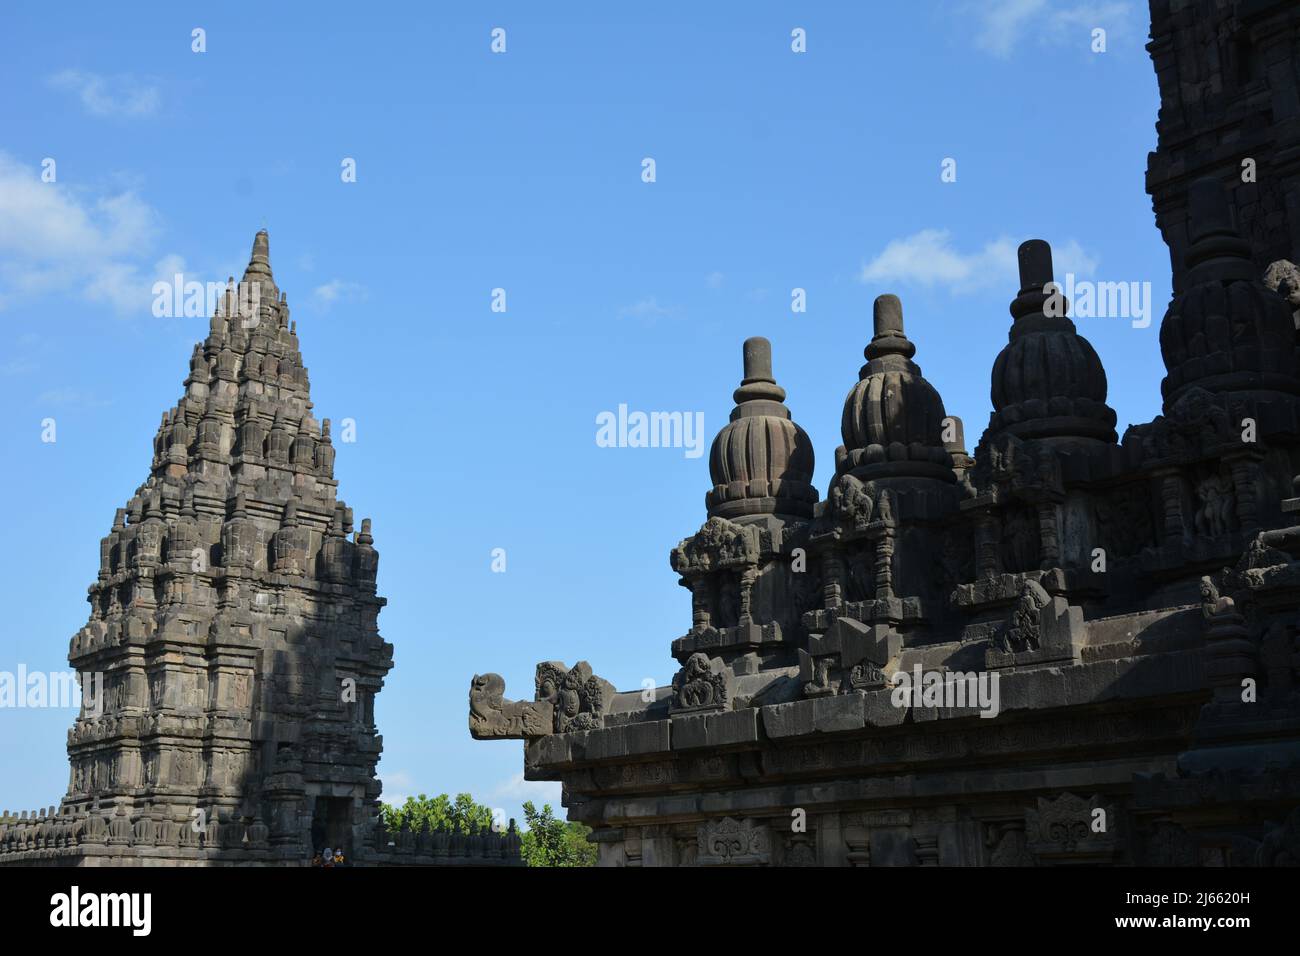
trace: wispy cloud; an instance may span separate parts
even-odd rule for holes
[[[73,290],[90,302],[108,305],[120,314],[150,315],[151,287],[155,278],[171,278],[174,256],[149,265],[160,219],[155,210],[132,191],[97,196],[87,189],[74,190],[62,184],[42,182],[36,167],[24,164],[0,151],[0,308],[24,299]]]
[[[867,283],[895,283],[928,287],[947,287],[953,294],[994,287],[1014,291],[1018,283],[1017,250],[1019,243],[1009,237],[1000,237],[986,243],[979,249],[963,252],[955,248],[949,230],[925,229],[906,237],[890,241],[876,257],[862,267],[859,279]],[[1054,268],[1059,277],[1070,271],[1077,276],[1091,275],[1096,269],[1098,260],[1083,250],[1077,241],[1070,240],[1053,248]]]
[[[44,391],[38,396],[37,403],[43,406],[56,406],[90,408],[103,407],[112,403],[108,400],[104,399],[93,393],[69,387],[63,387]]]
[[[366,289],[360,284],[335,278],[326,283],[315,288],[312,293],[313,300],[320,309],[324,311],[341,302],[363,300],[366,296]]]
[[[153,82],[128,74],[108,76],[72,69],[66,69],[50,77],[48,82],[52,88],[76,94],[87,113],[100,117],[120,117],[131,118],[151,115],[157,111],[161,101],[160,91]]]
[[[382,802],[397,806],[403,804],[409,796],[414,796],[419,792],[411,775],[405,771],[400,770],[380,774],[383,787]]]
[[[620,318],[633,318],[652,323],[655,319],[676,316],[680,311],[678,307],[661,305],[653,295],[639,300],[629,305],[621,307],[617,313]]]
[[[1083,49],[1088,49],[1092,29],[1099,27],[1107,30],[1108,41],[1118,35],[1127,35],[1133,22],[1133,4],[1122,0],[1101,0],[1097,2],[1061,2],[1057,0],[982,0],[966,8],[979,24],[973,35],[976,47],[998,58],[1008,58],[1027,42],[1060,44],[1075,38]]]

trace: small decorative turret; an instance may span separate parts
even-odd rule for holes
[[[282,408],[277,407],[274,421],[268,437],[267,446],[267,457],[271,462],[280,463],[288,463],[292,438],[285,423]]]
[[[994,409],[986,436],[1005,431],[1023,439],[1053,439],[1115,443],[1116,413],[1106,404],[1107,382],[1102,363],[1088,341],[1077,333],[1074,323],[1067,316],[1069,304],[1054,285],[1051,249],[1047,242],[1035,239],[1023,242],[1018,251],[1020,291],[1009,307],[1013,320],[1008,342],[994,362],[991,393]]]
[[[247,517],[245,493],[241,492],[236,495],[231,516],[223,525],[221,534],[223,563],[226,568],[237,568],[252,569],[255,565],[260,543],[260,530],[255,522]]]
[[[344,514],[341,505],[336,510],[318,555],[317,576],[323,580],[333,583],[345,583],[350,579],[352,571],[354,545],[346,539]]]
[[[172,526],[167,541],[167,564],[175,570],[190,570],[194,563],[195,551],[201,547],[194,503],[193,485],[187,485],[183,493],[180,515]]]
[[[372,593],[375,589],[377,577],[378,552],[373,548],[372,526],[370,518],[363,518],[360,530],[355,537],[354,572],[358,586]]]
[[[737,404],[731,414],[729,423],[718,433],[711,448],[709,465],[714,487],[706,496],[709,517],[733,518],[760,513],[810,517],[819,494],[811,483],[814,469],[814,451],[808,435],[792,419],[784,403],[786,392],[772,377],[771,344],[765,337],[747,338],[743,346],[744,377],[733,397]]]
[[[860,379],[845,399],[841,427],[844,444],[836,450],[836,478],[849,472],[861,480],[901,477],[926,477],[955,482],[951,456],[944,442],[945,411],[942,399],[912,359],[917,347],[905,336],[901,303],[897,296],[888,294],[877,297],[873,310],[874,336],[863,352],[868,361],[860,368]]]
[[[256,461],[262,458],[264,442],[264,436],[263,427],[258,412],[258,406],[255,400],[250,400],[244,410],[239,435],[239,454],[243,459]]]
[[[316,471],[324,477],[332,477],[334,467],[336,452],[332,444],[331,435],[331,420],[327,418],[322,421],[322,433],[315,452],[316,456]]]
[[[1295,323],[1286,299],[1265,286],[1252,261],[1249,246],[1236,229],[1222,182],[1209,176],[1192,183],[1189,193],[1190,244],[1184,260],[1186,269],[1183,292],[1174,298],[1160,326],[1160,347],[1168,373],[1161,385],[1166,415],[1186,390],[1194,386],[1214,393],[1264,389],[1300,394],[1300,382],[1296,375]]]
[[[274,534],[272,543],[273,569],[277,573],[289,575],[302,575],[306,569],[310,535],[308,530],[299,526],[296,502],[291,499],[286,506],[281,528]]]
[[[158,566],[161,559],[163,538],[165,534],[166,526],[162,516],[159,494],[155,491],[148,496],[143,520],[139,525],[134,537],[132,551],[133,557],[132,566],[141,568]]]
[[[310,430],[311,418],[305,414],[300,421],[298,432],[292,443],[291,452],[291,462],[294,466],[309,470],[314,466],[315,458],[315,439]]]

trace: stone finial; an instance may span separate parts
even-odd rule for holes
[[[898,296],[891,294],[883,294],[876,298],[873,305],[873,338],[863,352],[868,361],[891,355],[900,355],[907,360],[916,354],[916,346],[907,339],[904,329],[902,306]]]
[[[950,441],[945,438],[944,445],[947,450],[953,454],[965,454],[964,425],[962,420],[959,416],[949,415],[946,420],[952,422],[952,437]]]
[[[742,352],[743,356],[744,377],[740,386],[732,395],[738,405],[745,402],[764,399],[776,402],[784,401],[786,394],[785,390],[777,384],[773,378],[771,344],[769,340],[760,336],[745,339]]]
[[[836,481],[849,472],[863,480],[887,477],[924,477],[955,482],[951,457],[943,446],[941,431],[946,414],[941,397],[912,360],[917,348],[905,334],[901,302],[896,295],[878,295],[873,306],[873,338],[863,351],[868,361],[859,369],[859,379],[845,398],[841,422],[842,445],[836,450]]]
[[[1051,247],[1044,239],[1031,239],[1022,243],[1018,249],[1018,265],[1020,281],[1020,290],[1022,294],[1034,290],[1040,291],[1046,286],[1054,281],[1053,263]]]
[[[991,387],[994,410],[985,437],[1008,431],[1022,439],[1037,438],[1071,442],[1088,441],[1115,442],[1115,413],[1106,405],[1107,381],[1099,356],[1067,316],[1069,304],[1054,282],[1051,247],[1044,239],[1030,239],[1020,245],[1018,255],[1020,289],[1008,308],[1013,319],[1008,342],[994,362]]]
[[[812,444],[806,433],[793,420],[783,402],[787,393],[773,378],[771,344],[765,337],[751,337],[743,343],[744,379],[732,395],[736,403],[728,423],[716,435],[710,450],[709,467],[713,488],[705,495],[709,516],[737,517],[760,514],[785,514],[810,516],[818,495],[811,484],[814,465]]]
[[[256,233],[253,243],[248,271],[267,275],[271,274],[269,255],[269,233],[263,228]]]

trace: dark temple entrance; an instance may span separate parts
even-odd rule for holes
[[[313,851],[319,851],[326,847],[337,850],[341,848],[347,860],[351,860],[353,851],[352,842],[352,798],[334,798],[321,796],[316,798],[313,816],[312,831]]]

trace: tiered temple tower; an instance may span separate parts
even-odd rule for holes
[[[355,530],[353,511],[337,495],[331,422],[314,418],[308,377],[288,303],[272,276],[267,232],[258,232],[241,285],[227,288],[205,341],[195,346],[183,397],[161,417],[148,478],[119,512],[101,545],[99,578],[89,587],[90,621],[72,638],[68,661],[83,677],[86,705],[67,736],[72,778],[59,809],[0,818],[0,862],[76,864],[305,864],[320,847],[342,848],[348,862],[517,862],[515,834],[399,834],[391,843],[377,823],[381,786],[374,773],[383,746],[374,721],[374,700],[392,664],[393,648],[378,633],[377,618],[386,600],[375,593],[378,559],[368,518]]]

